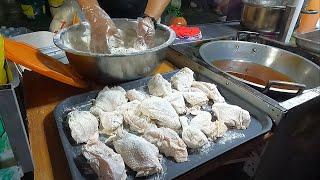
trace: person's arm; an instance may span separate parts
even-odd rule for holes
[[[154,42],[155,30],[154,21],[159,19],[161,16],[167,5],[169,4],[170,0],[148,0],[148,1],[144,14],[148,16],[143,18],[138,18],[138,25],[137,34],[138,38],[136,42],[136,47],[145,47],[145,45],[150,48],[154,46]]]
[[[109,16],[99,5],[98,1],[96,0],[77,0],[80,7],[90,25],[91,36],[90,47],[92,52],[101,53],[109,53],[107,39],[110,37],[115,37],[115,39],[120,39],[119,34],[115,25]]]
[[[170,2],[170,0],[148,0],[148,2],[144,13],[149,16],[155,18],[157,21],[161,16],[162,14],[165,9]]]

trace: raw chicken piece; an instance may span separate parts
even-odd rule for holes
[[[127,111],[129,112],[124,113],[124,116],[125,124],[128,125],[130,130],[137,133],[142,134],[146,131],[145,130],[149,128],[150,127],[156,127],[156,125],[152,123],[149,117],[141,115],[137,115],[136,113],[132,111]]]
[[[120,154],[115,153],[113,150],[100,141],[99,140],[97,141],[91,142],[84,145],[82,154],[86,158],[90,165],[96,173],[98,175],[98,179],[104,180],[106,179],[125,180],[127,176],[126,174],[125,165],[123,160]]]
[[[98,137],[98,122],[97,118],[88,111],[80,111],[76,110],[69,113],[68,112],[67,120],[69,127],[71,131],[71,135],[76,142],[77,143],[82,143],[86,142],[91,139],[97,139]]]
[[[150,94],[156,96],[162,97],[171,93],[172,93],[172,91],[171,84],[159,74],[157,74],[152,77],[152,78],[148,83],[148,89]]]
[[[98,111],[93,109],[100,109],[104,111],[110,112],[115,110],[117,106],[121,105],[127,102],[126,93],[124,89],[120,87],[116,87],[109,89],[107,89],[107,87],[100,92],[99,93],[94,103],[94,107],[93,105],[92,110],[93,108],[92,112]]]
[[[139,91],[138,91],[134,89],[127,91],[126,96],[129,100],[130,101],[137,100],[142,101],[147,98],[149,98],[149,94],[148,96],[146,93]]]
[[[220,103],[225,102],[225,100],[223,96],[220,93],[217,88],[215,84],[205,82],[193,81],[192,86],[193,87],[199,88],[201,90],[206,94],[208,98],[213,100],[215,103],[222,102]]]
[[[129,126],[129,128],[130,130],[140,134],[144,133],[145,129],[149,128],[151,126],[155,126],[155,124],[151,123],[151,121],[149,117],[143,115],[140,110],[138,106],[142,103],[140,101],[136,100],[129,102],[118,107],[117,106],[117,111],[119,111],[123,116],[125,125]]]
[[[159,151],[156,146],[152,144],[143,138],[127,132],[123,130],[119,131],[116,137],[112,138],[113,144],[117,153],[121,155],[126,165],[129,166],[132,170],[137,172],[136,176],[138,177],[151,175],[157,173],[161,173],[163,170],[161,165],[159,161]]]
[[[185,103],[184,98],[181,92],[177,91],[174,92],[164,97],[164,99],[171,103],[171,104],[178,114],[184,114],[186,111],[186,107]]]
[[[101,110],[97,111],[95,111],[94,114],[99,118],[100,122],[102,128],[101,133],[105,134],[110,135],[114,134],[117,129],[122,126],[123,122],[123,115],[120,113],[116,111],[110,112],[105,112]]]
[[[190,115],[195,115],[195,116],[202,112],[201,109],[202,108],[198,105],[194,105],[196,106],[193,106],[190,108],[187,107],[186,109],[186,113],[187,115],[192,114]]]
[[[183,140],[189,148],[199,148],[203,146],[208,143],[208,140],[206,136],[201,130],[191,126],[188,123],[188,118],[184,116],[183,116],[179,118],[183,129],[182,134],[182,138]]]
[[[176,132],[171,129],[162,127],[161,128],[153,127],[155,128],[150,128],[146,130],[143,136],[146,140],[157,146],[159,148],[160,152],[164,153],[167,156],[172,157],[178,162],[183,162],[187,161],[188,157],[187,147],[186,145]]]
[[[225,123],[228,127],[232,128],[241,129],[245,129],[249,126],[251,121],[249,112],[236,105],[232,105],[224,103],[216,103],[212,105],[212,110],[216,115],[219,121],[221,121]]]
[[[195,87],[191,87],[188,92],[196,92],[205,93],[200,89]]]
[[[105,92],[110,90],[111,89],[107,86],[105,86],[101,91],[100,90],[97,96],[98,97],[99,95],[100,97],[102,93],[103,94]]]
[[[140,109],[143,115],[144,115],[151,118],[152,120],[156,120],[156,124],[160,126],[167,127],[176,130],[180,129],[181,125],[179,119],[179,117],[175,110],[172,106],[168,101],[158,97],[153,96],[153,97],[144,100],[141,104]]]
[[[116,111],[123,112],[125,111],[136,110],[138,109],[141,103],[141,102],[137,100],[133,100],[133,101],[128,102],[117,107],[116,106]]]
[[[227,127],[220,123],[213,122],[211,121],[212,117],[210,113],[205,111],[203,111],[200,113],[191,120],[190,125],[191,126],[195,128],[199,129],[207,136],[209,140],[215,140],[222,135],[227,131]]]
[[[174,88],[178,90],[179,91],[183,92],[188,91],[191,86],[193,81],[194,81],[194,76],[193,78],[194,73],[193,71],[186,67],[179,71],[171,78],[171,82]]]
[[[200,91],[202,92],[183,92],[183,95],[185,99],[191,106],[195,106],[197,105],[201,106],[207,104],[209,100],[204,92]]]
[[[228,128],[227,127],[224,123],[224,122],[217,120],[213,122],[214,126],[214,133],[215,131],[214,137],[217,138],[223,137],[223,135],[227,132]]]

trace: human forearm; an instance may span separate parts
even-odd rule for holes
[[[80,7],[83,13],[88,21],[90,25],[91,38],[90,43],[90,48],[92,52],[101,53],[108,53],[110,52],[108,48],[109,45],[108,42],[109,39],[112,39],[113,46],[121,45],[122,43],[119,33],[115,25],[109,16],[99,5],[98,1],[96,0],[77,0]]]
[[[168,4],[169,4],[170,0],[148,0],[147,6],[145,10],[145,14],[146,14],[151,17],[154,17],[157,21],[161,16],[161,15],[165,9]]]
[[[93,28],[97,27],[98,28],[103,25],[108,24],[109,24],[108,20],[110,19],[108,15],[101,9],[97,0],[77,0],[80,7],[86,18],[92,27]]]

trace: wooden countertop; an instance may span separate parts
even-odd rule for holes
[[[30,144],[35,168],[34,175],[36,180],[47,179],[45,180],[57,179],[62,180],[67,179],[71,179],[71,175],[68,166],[66,158],[58,133],[55,121],[54,122],[53,111],[56,105],[63,100],[71,96],[87,92],[89,90],[83,90],[75,88],[37,74],[33,72],[28,71],[23,74],[23,84],[25,104],[27,112],[29,137]],[[227,156],[233,159],[241,157],[251,148],[257,147],[257,144],[264,142],[265,137],[261,137],[258,141],[239,151],[233,152]],[[161,73],[170,71],[174,68],[169,62],[163,64],[155,71]],[[219,163],[221,164],[226,161],[226,158],[219,158]],[[212,168],[217,166],[217,162],[214,166],[209,166]]]

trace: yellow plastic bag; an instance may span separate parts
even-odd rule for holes
[[[65,0],[48,0],[48,2],[51,7],[55,7],[56,8],[63,5],[64,1]]]
[[[6,84],[7,83],[7,79],[6,72],[4,68],[4,59],[5,61],[4,52],[4,40],[2,36],[0,34],[0,85]]]

